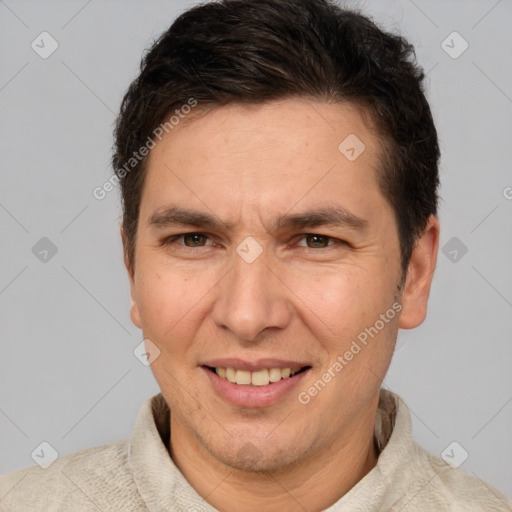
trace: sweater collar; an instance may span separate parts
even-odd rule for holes
[[[414,446],[410,413],[403,399],[398,395],[388,390],[381,389],[375,423],[374,436],[380,452],[376,466],[347,493],[324,512],[367,511],[378,511],[391,509],[393,504],[403,497],[404,491],[408,487],[411,477],[409,467],[413,458]]]

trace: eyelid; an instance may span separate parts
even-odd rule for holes
[[[172,235],[163,239],[161,243],[165,246],[170,246],[180,238],[189,235],[199,235],[205,237],[211,241],[212,239],[210,235],[206,233],[201,232],[197,232],[188,232]],[[197,249],[194,247],[190,247],[183,244],[178,244],[187,249]],[[197,248],[206,247],[204,246],[199,246]]]
[[[333,247],[337,245],[343,244],[347,244],[347,242],[329,235],[324,235],[320,233],[303,233],[299,235],[296,235],[302,239],[300,241],[304,240],[309,236],[315,236],[327,239],[328,242],[332,242],[332,244],[325,246],[327,247],[321,248],[314,248],[305,246],[301,246],[301,247],[305,247],[306,249],[315,250],[324,249],[324,250],[329,247]]]

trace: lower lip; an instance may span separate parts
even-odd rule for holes
[[[225,400],[231,404],[239,407],[256,408],[267,407],[281,400],[285,397],[291,394],[294,389],[309,371],[308,369],[292,376],[264,386],[240,385],[231,383],[225,379],[220,377],[212,371],[203,367],[202,370],[206,373],[216,392]]]

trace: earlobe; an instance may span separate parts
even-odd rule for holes
[[[406,329],[411,329],[420,325],[425,320],[430,289],[436,266],[439,243],[440,226],[437,217],[431,215],[422,236],[418,239],[412,253],[402,294],[402,304],[403,308],[399,320],[399,328]]]
[[[142,326],[140,314],[137,303],[134,300],[132,295],[131,299],[130,312],[130,317],[134,325],[140,329],[142,329]]]

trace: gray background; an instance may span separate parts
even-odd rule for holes
[[[0,0],[0,107],[1,111],[0,254],[0,440],[0,475],[35,463],[30,454],[44,440],[62,454],[129,436],[142,401],[159,391],[150,371],[132,355],[142,336],[129,320],[129,291],[118,232],[121,213],[117,188],[100,202],[91,192],[111,175],[109,164],[113,120],[125,90],[137,71],[142,52],[191,1],[40,1]],[[403,396],[411,410],[416,441],[437,455],[455,440],[469,455],[461,467],[512,496],[512,342],[512,180],[510,149],[512,138],[511,0],[448,1],[389,0],[355,2],[384,27],[399,31],[415,45],[419,61],[428,73],[428,91],[441,142],[441,246],[427,321],[414,331],[400,331],[397,351],[384,385]],[[30,46],[46,30],[60,45],[48,59],[42,59]],[[458,58],[448,55],[441,43],[455,30],[470,44]],[[39,253],[45,236],[57,247],[56,255]],[[452,54],[462,48],[462,40],[448,39]],[[465,453],[456,445],[456,458]]]

